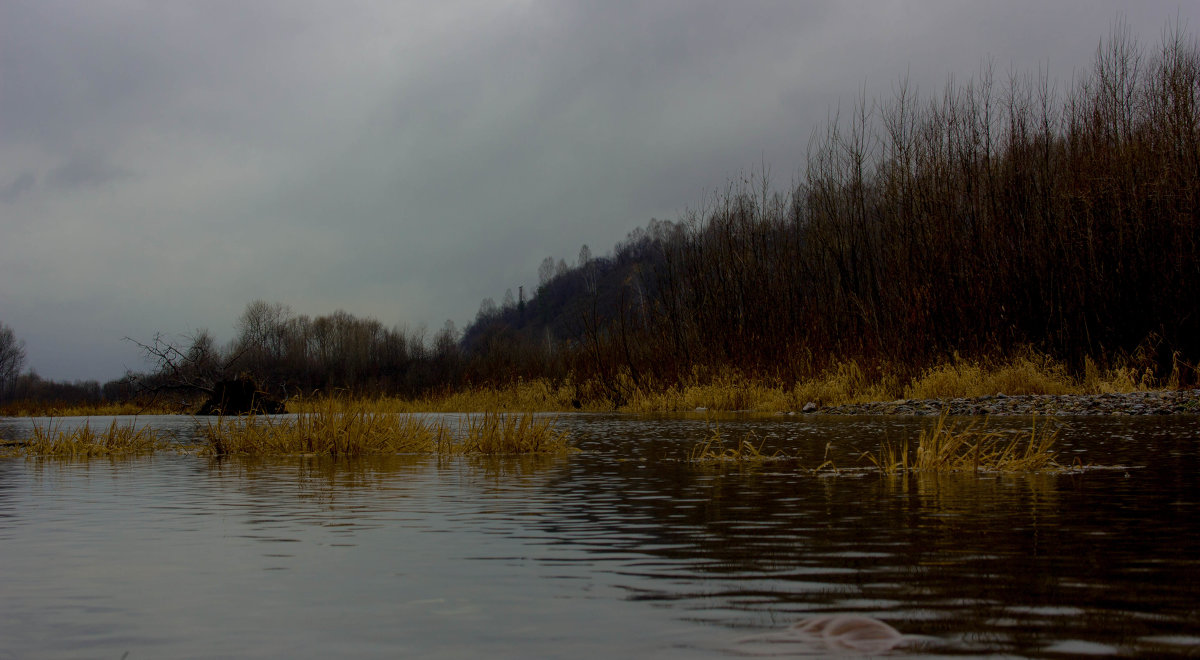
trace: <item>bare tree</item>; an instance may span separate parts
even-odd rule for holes
[[[584,273],[585,279],[585,284],[589,294],[595,295],[597,287],[597,278],[594,260],[590,248],[584,243],[579,251],[577,267],[581,269]]]
[[[0,400],[4,399],[12,388],[24,365],[26,357],[23,341],[16,338],[14,331],[5,324],[0,323]]]
[[[247,346],[256,346],[273,355],[282,354],[283,340],[287,324],[291,317],[291,307],[281,303],[268,303],[262,300],[255,300],[247,305],[238,321],[239,334],[238,343]]]
[[[290,307],[281,303],[268,303],[262,300],[255,300],[247,305],[237,322],[238,336],[234,343],[234,351],[242,356],[236,367],[240,370],[247,370],[259,381],[264,383],[278,372],[285,358],[289,343],[288,334],[292,315]]]
[[[497,315],[498,311],[498,308],[494,300],[490,297],[485,297],[483,300],[477,313],[476,322],[486,321]]]
[[[145,356],[154,366],[149,377],[140,377],[135,388],[141,392],[153,394],[168,391],[188,391],[212,394],[216,383],[226,377],[231,364],[239,355],[228,358],[223,357],[208,329],[201,329],[189,335],[184,335],[178,340],[173,340],[158,332],[148,344],[128,337],[124,338],[140,348]]]
[[[555,277],[555,267],[556,263],[554,257],[546,257],[539,266],[538,273],[539,288],[544,287]]]
[[[149,344],[126,338],[141,348],[146,358],[157,366],[150,375],[138,378],[134,390],[153,397],[168,392],[203,393],[207,398],[196,415],[257,413],[272,414],[285,411],[283,404],[261,391],[253,379],[246,373],[234,374],[235,364],[245,354],[246,346],[234,351],[232,355],[222,355],[208,330],[200,330],[184,337],[186,342],[173,341],[158,333]]]

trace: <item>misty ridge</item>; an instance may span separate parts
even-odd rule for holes
[[[1097,50],[1092,68],[1064,86],[1039,72],[998,73],[987,63],[973,80],[947,83],[938,95],[921,96],[900,80],[889,98],[859,98],[812,137],[804,173],[787,189],[774,188],[768,168],[736,179],[675,221],[652,220],[597,257],[585,245],[572,263],[552,255],[539,264],[537,290],[483,300],[475,319],[460,332],[449,322],[437,331],[398,327],[339,311],[313,318],[293,314],[286,304],[253,300],[238,319],[236,339],[221,347],[206,330],[178,340],[163,335],[138,341],[157,368],[108,383],[54,384],[9,368],[0,391],[2,400],[121,400],[147,392],[203,390],[241,373],[276,397],[340,392],[411,397],[540,380],[569,389],[572,401],[621,407],[637,394],[712,380],[731,373],[750,381],[793,384],[849,362],[869,376],[910,379],[937,365],[962,360],[999,362],[1032,354],[1079,374],[1092,367],[1131,366],[1148,383],[1194,386],[1200,343],[1200,45],[1177,25],[1154,48],[1143,48],[1119,21]]]

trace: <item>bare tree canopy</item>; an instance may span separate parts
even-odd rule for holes
[[[25,363],[26,355],[23,341],[18,339],[11,328],[0,322],[0,397],[5,396],[18,376]]]

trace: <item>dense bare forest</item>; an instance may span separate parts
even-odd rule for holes
[[[746,377],[789,384],[843,360],[907,375],[958,357],[998,359],[1031,349],[1074,367],[1136,359],[1181,384],[1194,383],[1200,344],[1200,53],[1195,39],[1176,27],[1153,49],[1143,49],[1120,23],[1097,50],[1093,68],[1064,88],[1041,73],[998,74],[987,64],[973,80],[948,83],[939,95],[922,99],[900,80],[889,99],[862,98],[812,138],[805,173],[788,190],[772,189],[766,170],[733,182],[677,221],[655,221],[629,235],[607,256],[593,257],[585,245],[574,265],[551,257],[541,264],[537,291],[484,304],[461,336],[450,323],[436,333],[387,326],[340,311],[316,318],[292,315],[286,305],[254,301],[239,319],[237,339],[222,348],[204,331],[179,344],[157,338],[143,345],[158,369],[122,382],[142,391],[208,383],[243,372],[276,394],[348,391],[408,396],[538,378],[582,384],[617,406],[637,388],[662,388],[732,370]]]
[[[701,369],[732,367],[748,375],[789,381],[810,376],[833,361],[848,360],[916,371],[956,354],[997,359],[1029,347],[1081,369],[1086,357],[1102,363],[1134,358],[1152,361],[1161,373],[1189,374],[1200,353],[1200,231],[1200,52],[1193,37],[1170,30],[1156,50],[1146,53],[1120,25],[1097,51],[1093,70],[1062,91],[1043,74],[1014,74],[999,82],[989,66],[975,80],[947,84],[940,97],[922,100],[900,82],[892,98],[874,102],[863,98],[812,142],[804,179],[788,192],[771,191],[764,175],[735,182],[678,223],[653,223],[618,246],[612,258],[586,262],[545,282],[524,313],[484,314],[468,332],[467,353],[497,359],[497,351],[511,355],[504,369],[484,370],[490,379],[513,371],[559,373],[565,369],[616,383],[619,371],[637,385],[646,380],[668,385]]]

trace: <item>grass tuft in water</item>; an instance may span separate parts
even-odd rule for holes
[[[353,410],[307,412],[280,418],[252,415],[233,417],[222,417],[208,425],[203,431],[207,451],[217,455],[264,455],[309,454],[340,456],[433,451],[445,429],[437,424],[430,424],[409,416],[375,413],[359,409]]]
[[[308,454],[338,456],[408,453],[476,454],[542,454],[565,453],[571,449],[566,433],[555,429],[553,419],[538,419],[532,413],[516,414],[485,413],[480,416],[467,417],[455,432],[442,420],[429,420],[405,414],[372,412],[363,406],[328,400],[294,416],[280,417],[247,416],[219,418],[203,431],[209,453],[217,455],[267,455]]]
[[[554,428],[556,419],[536,416],[532,413],[506,414],[495,412],[486,412],[481,415],[468,416],[460,426],[460,432],[452,436],[445,436],[436,448],[440,454],[475,454],[492,455],[515,454],[563,454],[572,450],[567,433]]]
[[[105,431],[95,432],[87,423],[70,431],[64,431],[55,426],[34,427],[32,437],[26,442],[9,444],[8,450],[31,456],[85,457],[150,453],[166,447],[167,443],[148,427],[134,429],[131,425],[119,426],[115,420]]]
[[[1056,461],[1053,447],[1061,432],[1044,422],[1040,426],[1035,418],[1028,432],[1007,433],[986,430],[986,422],[973,421],[962,425],[949,421],[947,415],[943,413],[932,427],[922,430],[917,440],[914,454],[907,440],[900,446],[885,441],[878,455],[868,452],[863,456],[886,474],[895,474],[913,471],[932,472],[1040,472],[1061,470],[1062,466]]]
[[[780,451],[768,454],[761,451],[766,439],[761,439],[752,431],[747,433],[744,438],[731,447],[726,446],[725,438],[718,424],[714,424],[709,426],[709,436],[705,441],[693,447],[689,459],[692,463],[723,462],[754,463],[787,457]]]

